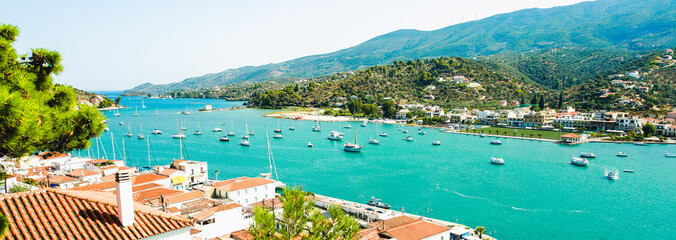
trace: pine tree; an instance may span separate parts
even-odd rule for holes
[[[18,158],[39,151],[48,151],[66,152],[76,149],[84,149],[90,145],[89,139],[100,135],[103,130],[103,115],[93,107],[82,105],[76,111],[76,95],[72,87],[63,85],[54,85],[51,76],[62,72],[61,56],[58,52],[40,48],[32,49],[30,56],[24,55],[19,57],[12,45],[19,33],[18,28],[12,25],[2,24],[0,28],[0,157]]]
[[[538,105],[540,109],[544,109],[545,105],[544,100],[544,94],[541,94],[540,97],[539,105]]]

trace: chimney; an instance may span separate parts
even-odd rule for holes
[[[132,185],[130,177],[130,173],[126,172],[117,172],[115,176],[116,186],[117,200],[118,214],[118,218],[123,227],[126,227],[134,224],[134,204],[132,194]]]

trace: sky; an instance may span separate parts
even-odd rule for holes
[[[170,0],[118,1],[75,1],[24,0],[18,1],[3,1],[0,5],[0,22],[19,26],[20,35],[14,45],[19,53],[29,53],[31,48],[47,48],[61,53],[64,70],[54,81],[85,90],[126,90],[147,82],[158,84],[177,82],[187,78],[245,66],[254,66],[281,62],[305,56],[327,53],[357,45],[379,35],[401,29],[433,30],[460,23],[527,8],[546,8],[577,3],[582,0],[409,0],[346,0],[336,1],[314,0],[268,0],[174,1]]]

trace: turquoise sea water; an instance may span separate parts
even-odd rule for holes
[[[121,103],[133,108],[120,110],[121,117],[113,117],[111,112],[105,112],[116,143],[117,158],[121,160],[123,138],[125,143],[128,166],[148,166],[146,141],[136,139],[141,124],[150,141],[151,165],[168,164],[173,158],[179,158],[179,141],[170,136],[177,132],[177,119],[184,120],[187,127],[185,145],[189,159],[209,162],[210,178],[215,178],[214,169],[220,170],[219,179],[257,175],[268,170],[265,131],[269,132],[280,180],[288,184],[298,184],[313,192],[344,199],[363,202],[374,195],[397,209],[472,226],[486,226],[491,235],[500,239],[612,239],[631,238],[676,239],[676,203],[673,199],[676,195],[676,159],[664,158],[665,152],[676,153],[676,146],[668,145],[637,146],[629,144],[612,144],[602,143],[565,146],[539,141],[501,139],[502,146],[488,145],[493,138],[442,133],[434,129],[425,129],[426,135],[417,135],[417,128],[407,127],[415,140],[409,143],[401,139],[407,135],[397,131],[398,125],[378,125],[379,131],[388,133],[390,137],[381,137],[379,146],[367,144],[369,137],[377,136],[373,122],[363,129],[358,121],[350,123],[356,131],[359,142],[367,145],[361,153],[348,153],[341,150],[345,141],[353,141],[353,130],[340,128],[339,123],[321,123],[322,132],[311,132],[314,122],[306,121],[280,120],[284,139],[272,139],[272,130],[277,128],[277,119],[260,117],[266,110],[245,109],[183,115],[178,113],[189,108],[194,111],[209,103],[216,108],[228,108],[242,103],[217,100],[177,99],[144,99],[147,108],[141,110],[139,98],[124,98]],[[581,152],[593,152],[598,156],[585,168],[570,165],[570,158]],[[239,138],[244,132],[245,120],[256,135],[251,137],[251,147],[239,146]],[[213,127],[226,128],[238,134],[228,142],[220,142],[217,138],[225,133],[210,132]],[[325,140],[331,130],[340,130],[346,134],[343,143]],[[108,156],[112,158],[110,133],[106,132],[100,137]],[[607,181],[603,176],[606,170],[620,170],[619,180]],[[163,135],[151,135],[150,131],[155,127],[155,108]],[[490,165],[490,156],[503,157],[506,163],[502,166]],[[198,121],[204,135],[194,136]],[[630,156],[624,159],[614,155],[622,150]],[[124,137],[131,123],[133,138]],[[442,146],[430,145],[433,140],[441,140]],[[139,117],[133,117],[134,106],[138,106]],[[633,169],[636,173],[623,173],[621,169]],[[313,142],[314,148],[307,148],[307,142]],[[88,155],[87,150],[75,154]],[[96,154],[96,147],[92,147],[91,154]],[[295,131],[287,130],[294,125]]]

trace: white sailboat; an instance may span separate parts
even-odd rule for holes
[[[278,118],[278,128],[273,131],[276,133],[281,133],[282,131],[282,129],[280,127],[280,121]]]
[[[271,149],[271,147],[267,131],[266,132],[266,137],[268,154],[269,166],[269,172],[265,173],[260,173],[260,177],[267,179],[272,179],[273,174],[273,170],[274,170],[275,180],[275,188],[280,188],[285,186],[285,184],[279,181],[279,179],[273,155]]]
[[[202,135],[202,133],[200,129],[199,121],[199,117],[197,120],[197,130],[194,132],[192,133],[195,135]]]
[[[141,121],[140,126],[140,133],[137,135],[137,139],[144,139],[145,137],[143,134],[143,126]]]
[[[354,143],[349,143],[344,144],[344,151],[351,152],[360,152],[363,148],[363,146],[360,146],[358,143],[357,139],[356,130],[354,132]]]
[[[185,120],[184,118],[181,122],[181,130],[187,130],[187,127],[185,125]]]
[[[503,158],[491,157],[491,164],[498,165],[504,165],[504,163],[505,163]]]
[[[376,135],[376,138],[369,138],[369,144],[380,145],[380,142],[378,138],[378,135]],[[378,133],[378,126],[376,123],[376,127],[375,132]]]
[[[156,126],[155,128],[151,133],[155,135],[162,134],[162,132],[163,131],[159,130],[158,123],[158,113],[156,108]]]
[[[228,134],[226,135],[231,136],[235,136],[235,132],[231,131],[230,131],[226,133]],[[234,130],[234,124],[232,120],[231,121],[231,125],[233,128]],[[226,131],[227,129],[227,124],[226,126]]]
[[[132,137],[133,136],[131,132],[131,126],[129,123],[128,128],[128,130],[125,136],[130,137]]]
[[[289,127],[289,130],[296,130],[294,126],[294,121],[292,121],[292,126]]]
[[[185,134],[184,135],[182,131],[179,126],[178,132],[172,135],[173,138],[176,139],[182,139],[186,137]],[[177,128],[179,124],[179,121],[177,118]]]
[[[135,117],[139,116],[138,115],[138,111],[136,106],[135,108],[135,113],[132,115]]]
[[[119,109],[115,109],[113,116],[117,117],[121,116],[119,112]]]
[[[144,105],[144,101],[143,98],[141,99],[142,103],[141,106],[142,104],[142,109],[145,109],[147,107]]]
[[[249,139],[248,128],[248,124],[245,119],[245,134],[243,134],[241,138],[243,139],[247,139],[247,140]]]
[[[320,122],[317,122],[317,126],[316,124],[312,129],[313,132],[321,132],[321,127],[319,123]]]

